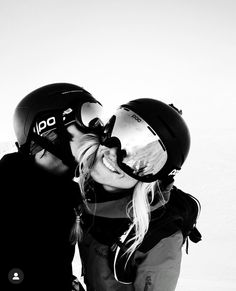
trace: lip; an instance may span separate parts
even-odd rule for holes
[[[113,173],[120,174],[121,174],[119,170],[115,164],[105,155],[103,155],[102,158],[102,162],[105,167],[110,171]]]

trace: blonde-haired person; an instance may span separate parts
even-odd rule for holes
[[[188,154],[190,145],[190,136],[188,128],[179,111],[172,105],[153,99],[144,98],[130,101],[120,107],[105,126],[103,136],[99,138],[92,134],[86,135],[81,145],[78,157],[80,172],[79,183],[84,202],[84,210],[80,219],[83,232],[80,236],[80,251],[83,267],[85,283],[88,291],[135,290],[145,290],[170,291],[175,290],[180,271],[182,246],[188,238],[196,242],[202,238],[195,226],[200,208],[198,200],[173,186],[174,176],[181,168]],[[77,224],[77,233],[80,228]]]

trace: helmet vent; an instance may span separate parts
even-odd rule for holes
[[[166,150],[166,149],[162,141],[159,139],[159,142],[162,147],[165,152]]]
[[[150,126],[149,126],[146,127],[151,131],[151,132],[155,137],[156,133]]]

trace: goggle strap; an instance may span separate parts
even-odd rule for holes
[[[63,157],[62,161],[66,164],[70,166],[74,161],[74,157],[73,157],[70,145],[69,139],[69,135],[63,122],[63,118],[60,114],[55,116],[56,120],[56,124],[58,131],[59,147],[61,147],[61,152],[63,152]]]

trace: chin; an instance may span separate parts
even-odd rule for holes
[[[121,191],[122,189],[115,186],[105,185],[103,185],[103,188],[108,192],[112,192],[112,193]]]

